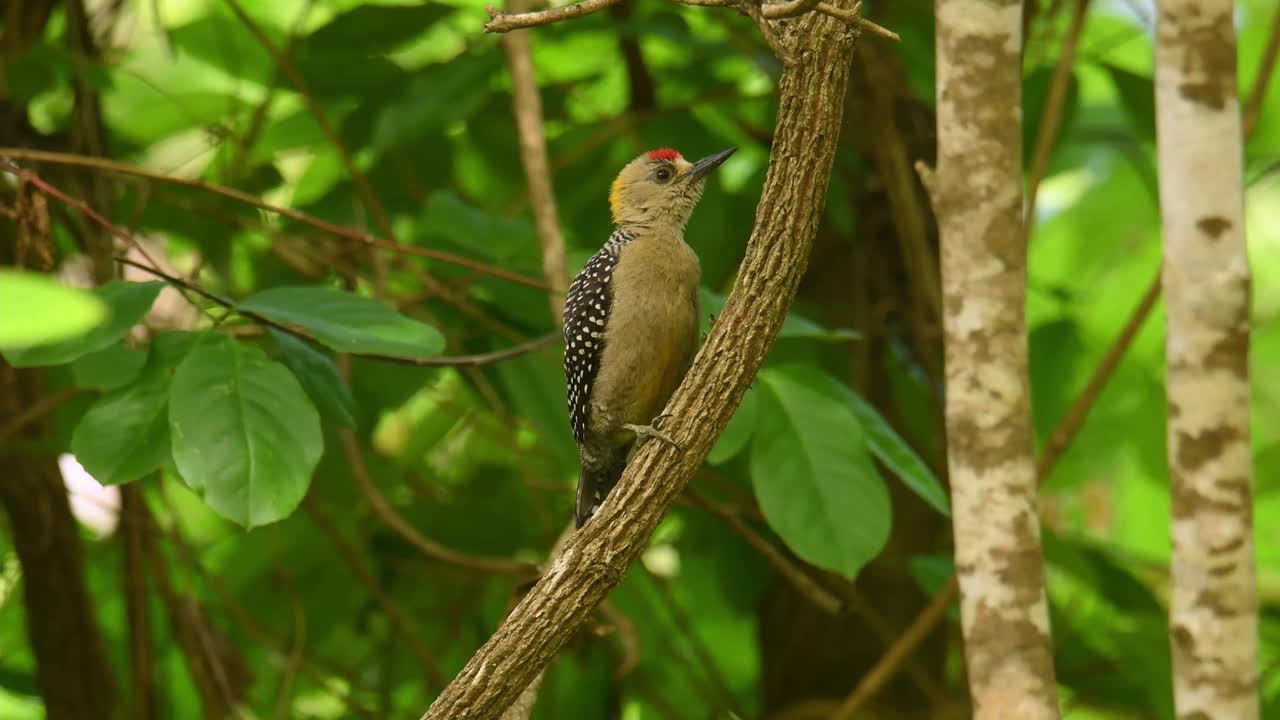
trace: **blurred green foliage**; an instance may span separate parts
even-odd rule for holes
[[[50,453],[72,452],[103,483],[138,481],[164,532],[158,540],[179,589],[198,601],[246,671],[243,702],[262,718],[277,708],[291,647],[310,671],[296,674],[283,717],[342,718],[361,705],[378,717],[415,717],[436,694],[384,598],[414,618],[413,633],[450,677],[502,619],[517,581],[429,561],[373,512],[341,450],[340,433],[353,428],[379,492],[414,529],[455,551],[540,562],[569,517],[577,468],[556,347],[483,368],[420,368],[367,359],[336,362],[332,349],[415,357],[495,351],[554,330],[545,291],[440,261],[370,251],[303,223],[193,188],[114,177],[112,219],[150,241],[203,286],[259,314],[310,331],[318,347],[276,330],[258,334],[227,309],[202,300],[196,334],[165,332],[136,349],[123,336],[155,298],[156,284],[111,285],[97,291],[111,317],[86,337],[6,355],[10,362],[47,366],[50,391],[78,386],[86,395],[60,408]],[[899,259],[902,243],[874,206],[885,181],[874,162],[871,99],[855,81],[811,275],[767,365],[692,487],[737,511],[759,537],[837,575],[820,575],[828,587],[863,597],[872,614],[834,620],[804,610],[758,550],[713,513],[679,504],[611,599],[628,621],[604,638],[584,636],[551,667],[534,718],[772,718],[798,699],[839,699],[950,576],[935,336],[914,335],[908,318],[928,305]],[[290,57],[307,95],[236,16],[218,0],[126,4],[102,16],[100,58],[68,51],[66,15],[59,9],[26,51],[3,65],[5,96],[51,144],[71,130],[74,78],[101,92],[106,155],[153,171],[228,185],[328,222],[380,235],[383,211],[398,242],[455,254],[537,279],[542,268],[528,208],[501,45],[479,31],[487,16],[480,0],[396,4],[301,0],[243,3],[267,37]],[[608,236],[607,187],[617,169],[644,149],[672,146],[693,157],[737,144],[691,221],[686,235],[703,260],[707,312],[718,313],[748,238],[768,158],[778,66],[749,21],[731,12],[644,0],[623,13],[606,12],[533,31],[534,58],[561,221],[575,272]],[[1169,548],[1164,432],[1162,315],[1147,321],[1073,444],[1047,479],[1042,510],[1059,678],[1068,719],[1171,717],[1163,596]],[[1158,271],[1150,4],[1098,1],[1087,20],[1031,242],[1028,306],[1035,426],[1041,444],[1060,420]],[[1254,270],[1253,382],[1264,716],[1280,710],[1280,373],[1280,191],[1280,178],[1265,171],[1280,157],[1280,90],[1264,101],[1257,130],[1246,145],[1248,237]],[[910,160],[928,155],[933,97],[932,3],[870,3],[866,14],[903,35],[900,46],[864,37],[867,54],[889,59],[894,121]],[[0,717],[41,717],[11,546],[0,537]],[[1028,163],[1069,18],[1046,9],[1029,24],[1024,100]],[[89,539],[89,583],[115,664],[127,667],[119,541]],[[154,625],[162,717],[199,717],[200,700],[156,599]],[[1269,0],[1244,0],[1239,9],[1241,91],[1250,93],[1274,10]],[[965,696],[954,615],[924,663],[947,699]],[[65,255],[78,231],[71,212],[55,212],[55,239]],[[905,678],[888,688],[899,712],[925,697]],[[335,541],[354,549],[369,575],[355,571]],[[343,158],[368,178],[374,203]],[[297,509],[305,494],[323,514]]]

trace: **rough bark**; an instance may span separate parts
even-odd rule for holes
[[[1021,237],[1021,3],[1016,0],[937,0],[937,85],[938,167],[930,184],[941,237],[948,461],[952,491],[955,554],[970,691],[976,720],[1049,720],[1059,716],[1038,524],[1025,321],[1026,246]]]
[[[1167,311],[1168,458],[1172,498],[1172,576],[1170,626],[1177,717],[1186,720],[1215,718],[1258,719],[1257,599],[1254,579],[1248,373],[1249,271],[1244,240],[1240,111],[1236,80],[1236,46],[1230,0],[1160,0],[1157,29],[1156,86],[1160,197],[1164,236],[1163,279]]]
[[[845,24],[815,13],[774,24],[796,62],[782,72],[777,122],[770,163],[753,231],[734,291],[680,388],[667,407],[672,416],[665,429],[683,449],[679,451],[662,442],[649,443],[640,451],[591,523],[574,534],[537,584],[426,712],[423,720],[488,720],[498,717],[550,661],[638,557],[651,533],[692,477],[732,415],[777,334],[804,271],[823,204],[841,124],[843,99],[856,32]]]

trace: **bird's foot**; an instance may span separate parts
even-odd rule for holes
[[[669,436],[654,426],[658,424],[660,420],[670,415],[665,415],[655,418],[652,425],[647,425],[625,424],[622,427],[635,433],[638,439],[642,440],[655,439],[663,441],[677,450],[682,450],[684,449]]]

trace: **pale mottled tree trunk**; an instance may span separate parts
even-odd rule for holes
[[[930,185],[941,237],[946,371],[946,423],[958,577],[969,682],[976,720],[1051,720],[1059,716],[1038,524],[1024,309],[1027,248],[1021,240],[1021,4],[1016,0],[937,0],[937,87],[938,169]]]
[[[1257,601],[1254,581],[1248,371],[1249,276],[1243,224],[1241,125],[1236,80],[1236,49],[1231,0],[1160,0],[1156,64],[1160,190],[1164,237],[1163,281],[1167,308],[1168,457],[1172,497],[1172,581],[1170,619],[1177,717],[1251,720],[1259,717],[1257,674]]]

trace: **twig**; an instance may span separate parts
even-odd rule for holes
[[[1043,484],[1075,437],[1092,407],[1111,378],[1120,361],[1151,312],[1160,293],[1160,275],[1158,271],[1155,279],[1108,350],[1087,383],[1057,426],[1042,450],[1036,464],[1038,483]],[[958,597],[958,585],[954,576],[931,604],[919,613],[909,628],[864,677],[844,704],[842,718],[853,717],[853,712],[878,692],[897,670],[902,663],[928,635],[944,614],[934,608],[939,605],[947,606]],[[854,695],[863,695],[854,703]]]
[[[302,503],[304,510],[318,527],[329,539],[355,577],[371,594],[391,623],[400,633],[399,637],[420,662],[430,682],[438,687],[446,683],[438,660],[427,648],[419,637],[418,625],[413,619],[379,584],[364,559],[341,534],[327,512],[315,501],[309,498]]]
[[[794,57],[782,42],[780,38],[775,32],[760,7],[749,0],[745,0],[735,7],[752,19],[759,29],[762,36],[771,50],[784,67],[792,66],[795,61]]]
[[[247,636],[268,650],[278,662],[287,663],[290,653],[281,650],[282,642],[264,629],[246,609],[237,602],[221,577],[208,571],[207,567],[198,559],[175,525],[167,531],[167,537],[176,549],[185,566],[203,580],[216,594],[232,619]],[[314,658],[299,665],[299,670],[315,683],[333,693],[346,708],[370,720],[378,717],[367,705],[351,695],[352,689],[359,686],[349,672]],[[346,689],[340,692],[335,690],[329,681],[336,677]]]
[[[649,571],[642,564],[641,567],[655,589],[655,594],[665,609],[679,632],[684,638],[685,644],[695,656],[697,666],[701,668],[702,673],[689,673],[689,675],[703,675],[710,686],[702,688],[708,699],[713,695],[719,695],[724,704],[721,708],[730,710],[738,717],[745,717],[745,713],[731,690],[706,646],[698,636],[688,615],[674,595],[666,578]]]
[[[305,613],[299,604],[295,601],[292,605],[294,624],[294,635],[293,646],[287,660],[277,695],[274,717],[278,720],[285,720],[289,715],[295,681],[300,668],[304,664],[306,643],[306,630]]]
[[[621,0],[583,0],[574,4],[538,11],[511,14],[497,11],[492,5],[487,5],[486,8],[491,20],[483,26],[486,33],[505,33],[513,30],[532,27],[580,17],[600,11]]]
[[[796,17],[810,11],[816,11],[849,24],[859,26],[874,34],[895,41],[901,41],[898,34],[858,15],[859,4],[852,10],[846,10],[820,0],[790,0],[777,4],[761,4],[746,0],[674,0],[683,5],[710,7],[730,7],[739,9],[750,16],[752,8],[758,8],[762,19],[775,19]],[[572,19],[597,12],[615,4],[621,0],[584,0],[574,4],[532,12],[510,13],[499,12],[491,5],[486,7],[491,19],[484,26],[484,32],[503,33]]]
[[[1280,55],[1280,8],[1278,8],[1271,25],[1271,29],[1254,84],[1243,109],[1243,133],[1246,138],[1251,137],[1256,128],[1271,76]]]
[[[275,45],[260,27],[236,0],[223,0],[268,53],[277,67],[289,80],[301,97],[309,112],[313,116],[322,132],[337,152],[345,170],[356,185],[379,230],[389,238],[394,236],[388,215],[367,177],[355,162],[351,153],[319,104],[304,79],[291,62]]]
[[[1056,65],[1045,104],[1040,117],[1032,163],[1027,184],[1026,208],[1022,230],[1024,243],[1029,239],[1035,224],[1035,216],[1039,186],[1046,174],[1061,124],[1066,94],[1080,40],[1087,15],[1090,0],[1076,0],[1075,11]]]
[[[198,605],[184,601],[172,585],[168,566],[160,552],[148,553],[156,585],[167,611],[174,634],[208,717],[219,717],[236,706],[236,701],[220,657],[213,645],[206,636],[205,618]],[[134,518],[150,527],[153,523],[144,505]]]
[[[561,231],[549,163],[543,123],[543,111],[534,73],[529,33],[511,33],[502,38],[511,78],[513,110],[518,131],[521,159],[527,181],[530,204],[541,249],[543,272],[549,286],[559,295],[567,291],[567,275],[565,263],[565,241]],[[551,309],[557,328],[563,324],[563,305],[554,293],[550,299]],[[525,0],[509,0],[508,7],[518,11],[525,6]]]
[[[844,609],[844,603],[793,562],[776,546],[764,538],[747,524],[733,511],[707,498],[697,491],[689,490],[685,493],[693,504],[720,518],[736,533],[751,546],[788,582],[804,597],[817,608],[830,615],[839,615]]]
[[[1152,282],[1091,376],[1084,388],[1077,394],[1070,407],[1055,428],[1043,447],[1036,466],[1037,475],[1041,484],[1045,482],[1053,468],[1071,444],[1103,390],[1113,375],[1116,368],[1154,308],[1161,294],[1161,276],[1158,270]]]
[[[346,429],[340,434],[344,456],[363,496],[376,516],[394,532],[415,547],[427,558],[474,571],[530,577],[535,577],[538,573],[537,567],[531,564],[508,559],[464,554],[441,545],[425,537],[399,515],[378,490],[366,466],[354,433]]]
[[[418,367],[475,367],[489,365],[536,351],[555,342],[560,336],[556,333],[551,333],[515,346],[501,350],[478,354],[424,358],[406,358],[376,353],[348,353],[352,356]],[[231,310],[260,324],[288,334],[310,343],[320,344],[315,338],[306,332],[276,321],[258,313],[241,308],[233,301],[222,297],[187,280],[141,264],[124,257],[115,257],[116,261],[147,272],[180,288],[194,293],[220,306]]]
[[[826,2],[818,2],[815,9],[819,12],[843,21],[849,24],[857,24],[863,29],[875,35],[897,42],[902,42],[899,34],[861,16],[859,10],[861,3],[857,3],[854,10],[847,10],[832,5]]]
[[[832,720],[853,720],[859,711],[892,677],[895,671],[907,660],[918,645],[929,635],[958,595],[958,586],[954,578],[916,618],[871,670],[861,678],[856,687],[841,705]]]
[[[137,240],[104,217],[83,200],[70,196],[47,182],[36,174],[18,166],[8,160],[0,159],[0,168],[12,173],[38,188],[43,192],[76,209],[85,216],[91,219],[117,238],[136,250],[154,266],[159,265]]]
[[[82,391],[78,388],[68,387],[51,394],[43,396],[23,409],[8,420],[4,425],[0,425],[0,445],[4,444],[13,436],[52,412],[77,395]]]
[[[0,147],[0,157],[93,169],[186,187],[207,192],[267,211],[356,243],[377,247],[401,254],[417,256],[466,268],[495,277],[542,290],[550,289],[545,282],[468,258],[435,250],[406,245],[361,231],[336,225],[291,208],[275,205],[247,193],[225,186],[194,179],[176,177],[97,157],[20,148]]]

